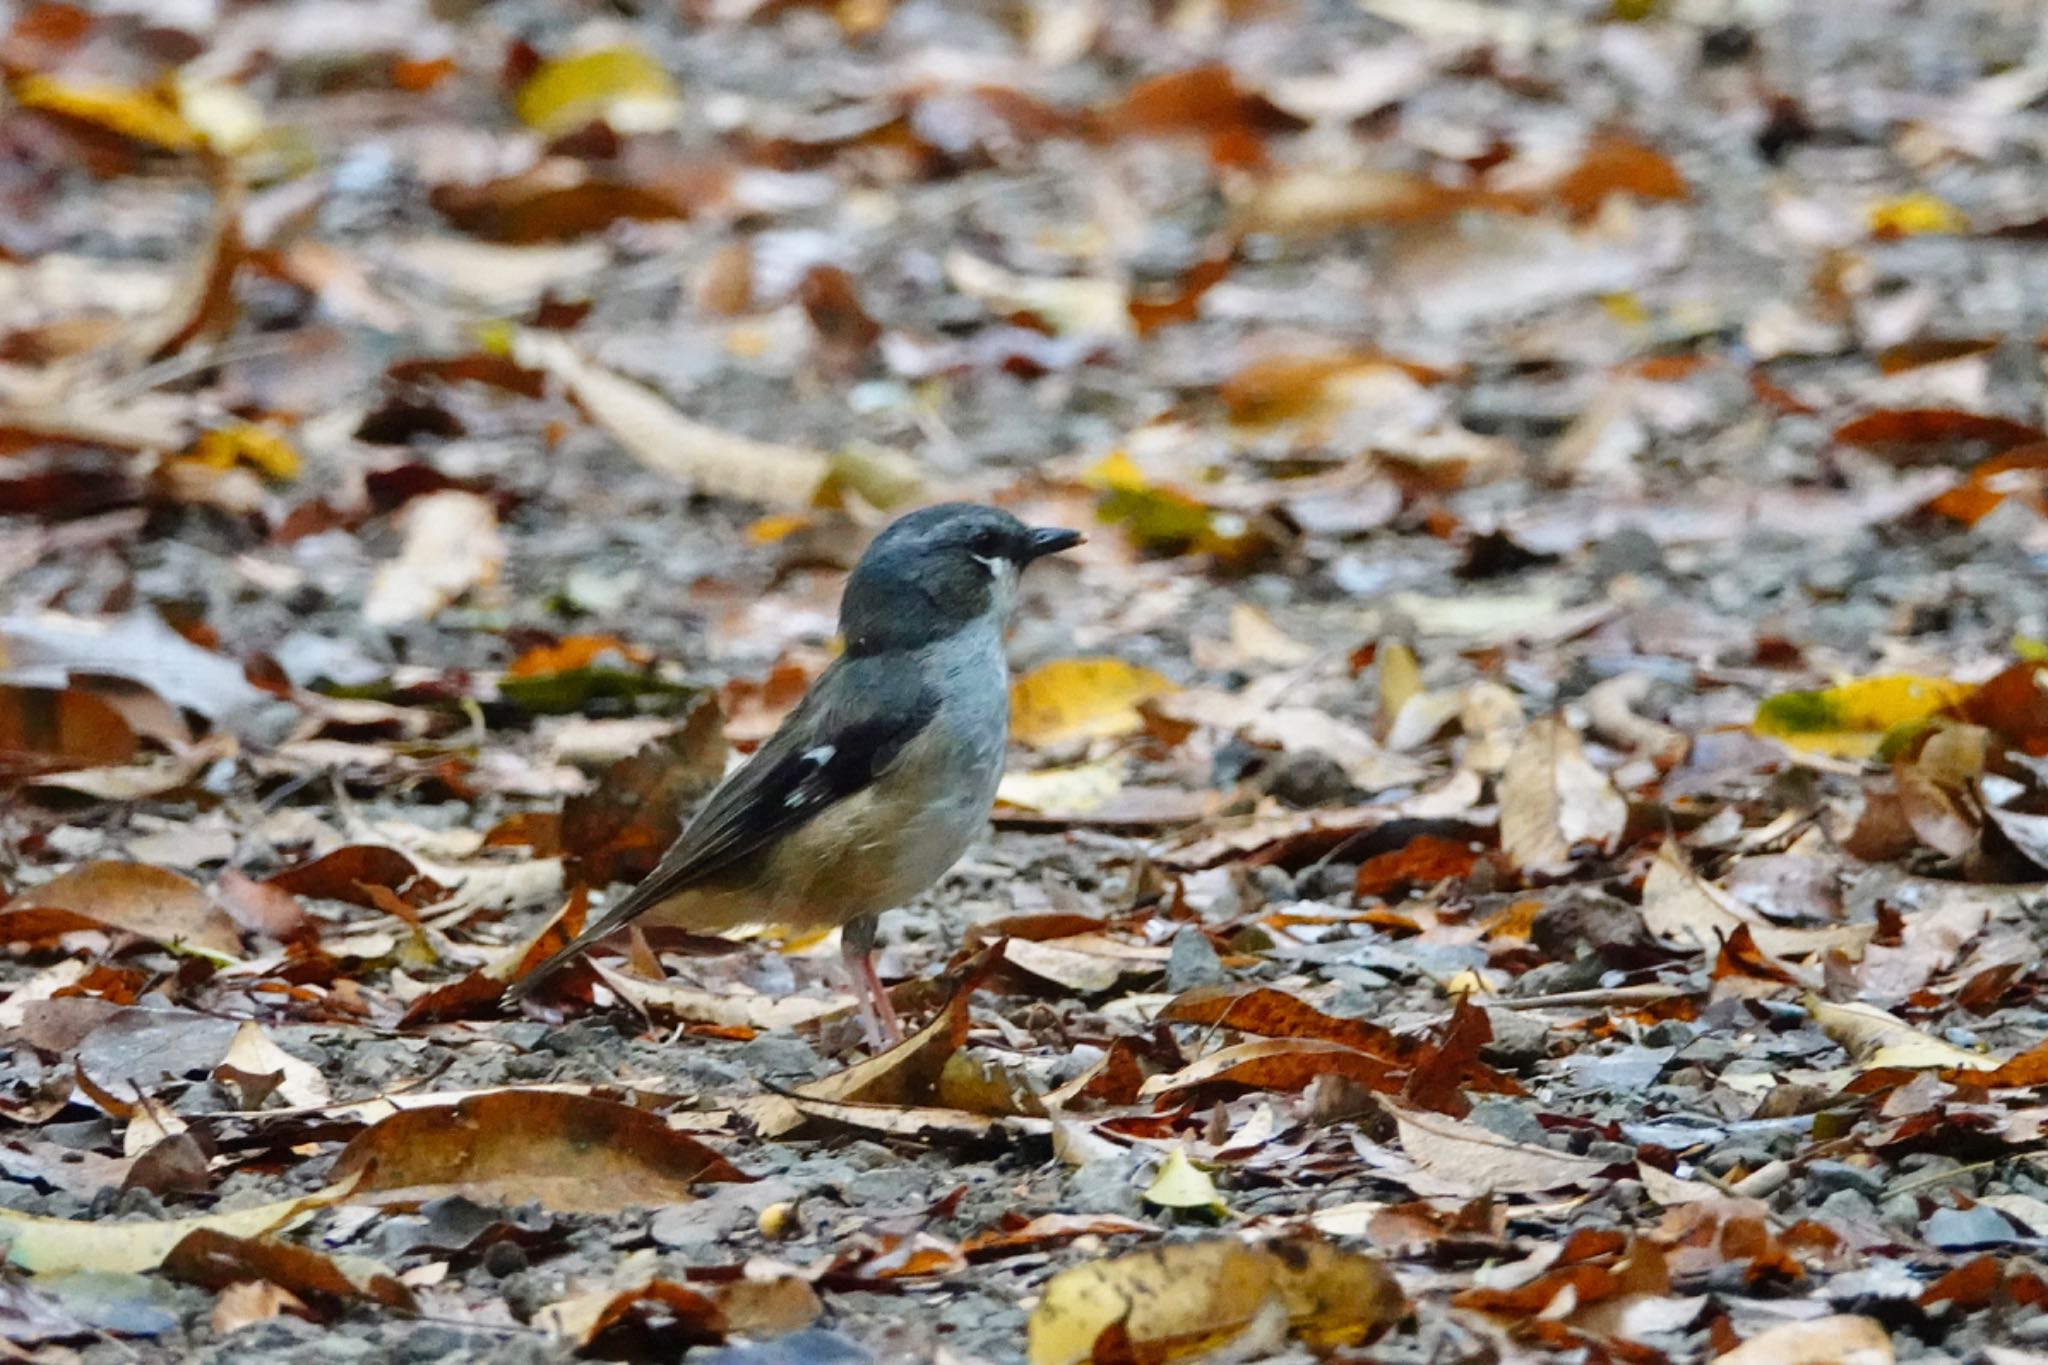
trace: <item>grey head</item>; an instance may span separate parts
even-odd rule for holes
[[[840,624],[848,654],[855,657],[930,645],[991,614],[1006,620],[1014,601],[1017,578],[1030,562],[1080,543],[1082,535],[1066,528],[1032,528],[1002,509],[969,503],[945,503],[913,511],[889,525],[870,545],[850,574],[841,603]]]

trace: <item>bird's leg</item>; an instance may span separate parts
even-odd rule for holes
[[[869,1043],[878,1051],[902,1041],[902,1030],[892,1004],[877,974],[873,956],[878,920],[876,915],[864,915],[851,920],[842,928],[842,951],[844,966],[858,1000]]]

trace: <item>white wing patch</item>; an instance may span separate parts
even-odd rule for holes
[[[832,745],[820,745],[801,754],[801,760],[821,772],[836,754],[836,748]],[[796,808],[808,803],[814,795],[807,787],[807,780],[798,784],[784,799],[785,808]]]
[[[820,745],[806,752],[802,756],[804,761],[821,768],[831,760],[837,751],[834,745]]]

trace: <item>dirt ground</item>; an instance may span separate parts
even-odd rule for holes
[[[2048,462],[2041,387],[2048,320],[2048,12],[2022,0],[1087,3],[176,2],[0,5],[0,891],[1,1340],[38,1359],[311,1362],[602,1358],[777,1362],[1233,1359],[2024,1362],[2048,1350],[2044,878],[2048,880]],[[989,835],[921,901],[884,917],[882,967],[918,1035],[869,1068],[831,943],[637,941],[510,1013],[493,999],[582,908],[639,874],[724,766],[763,738],[829,657],[845,568],[895,511],[947,497],[991,501],[1090,538],[1025,580],[1012,771]],[[1077,1311],[1053,1275],[1094,1264],[1113,1309]]]

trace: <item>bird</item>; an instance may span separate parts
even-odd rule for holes
[[[1081,532],[1028,525],[1000,508],[957,501],[925,507],[894,520],[873,541],[850,572],[840,601],[839,632],[844,646],[770,738],[715,789],[650,873],[565,946],[505,990],[514,1005],[588,948],[633,921],[710,934],[756,924],[841,932],[842,956],[872,1048],[894,1045],[903,1032],[873,963],[878,918],[936,884],[986,826],[1007,755],[1010,687],[1005,638],[1023,571],[1033,562],[1083,543]]]

